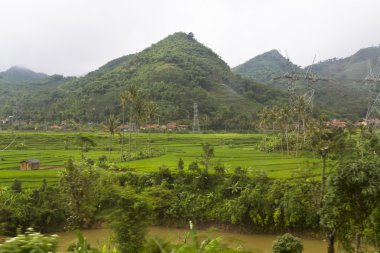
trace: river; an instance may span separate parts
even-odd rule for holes
[[[255,234],[244,234],[228,232],[222,232],[210,229],[208,230],[199,230],[197,231],[200,238],[203,238],[207,237],[212,239],[218,237],[223,237],[223,242],[232,247],[242,246],[245,250],[249,250],[253,253],[271,253],[272,242],[276,239],[277,235]],[[148,233],[148,238],[155,238],[164,239],[173,243],[183,242],[184,236],[188,230],[184,229],[161,227],[150,227]],[[106,243],[109,241],[111,234],[111,230],[107,228],[84,230],[82,232],[90,244],[95,247]],[[304,253],[319,253],[327,251],[327,244],[324,242],[319,240],[305,239],[301,239],[304,246]],[[65,252],[69,244],[75,242],[75,232],[61,232],[56,234],[59,235],[59,252]]]

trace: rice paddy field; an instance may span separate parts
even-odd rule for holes
[[[111,153],[109,152],[110,136],[106,133],[38,132],[0,132],[0,186],[10,185],[16,179],[23,181],[23,187],[33,187],[41,184],[42,180],[46,179],[48,183],[56,183],[58,179],[58,173],[63,167],[65,162],[70,158],[81,160],[81,147],[77,140],[79,135],[88,137],[94,140],[97,145],[87,152],[83,153],[85,157],[97,162],[101,156],[105,155],[108,161],[120,167],[139,172],[151,172],[164,165],[175,171],[179,158],[183,159],[186,168],[193,161],[199,161],[202,150],[201,144],[208,142],[214,146],[215,157],[211,160],[214,164],[219,160],[230,171],[239,166],[247,169],[250,174],[263,171],[270,177],[277,178],[289,178],[302,168],[308,168],[318,176],[320,169],[320,160],[309,157],[296,157],[278,153],[267,153],[258,151],[257,146],[263,136],[259,134],[185,134],[163,133],[146,134],[140,133],[131,135],[131,140],[129,144],[129,134],[125,133],[125,141],[124,150],[127,157],[129,153],[129,146],[133,154],[136,146],[135,142],[137,139],[137,150],[142,151],[148,149],[148,145],[160,155],[156,157],[126,162],[121,162],[120,155],[121,143],[121,134],[114,134]],[[22,160],[32,158],[40,160],[40,170],[22,171],[19,168]]]

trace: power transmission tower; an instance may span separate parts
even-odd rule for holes
[[[306,72],[297,72],[294,65],[293,63],[292,65],[288,54],[286,50],[286,58],[288,62],[289,70],[281,76],[274,79],[284,79],[288,80],[287,88],[289,95],[289,100],[290,108],[294,107],[297,98],[296,87],[296,82],[300,80],[306,81],[306,92],[301,95],[301,96],[308,108],[312,111],[315,89],[313,84],[318,81],[329,81],[329,79],[323,78],[318,76],[312,72],[312,68],[315,62],[316,57],[315,55],[311,65],[307,68]]]
[[[380,80],[380,76],[375,75],[373,72],[370,62],[368,64],[368,71],[367,75],[364,80],[365,83],[369,92],[369,102],[365,119],[367,121],[369,120],[374,111],[376,111],[380,114],[380,92],[376,92],[376,85]]]
[[[193,122],[192,131],[195,132],[200,132],[199,120],[198,115],[198,104],[195,102],[194,101],[193,107],[194,113]]]

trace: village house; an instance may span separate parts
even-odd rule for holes
[[[40,161],[37,159],[26,159],[28,160],[24,160],[20,162],[20,170],[36,170],[40,168]]]
[[[355,128],[356,127],[359,127],[363,125],[364,126],[371,126],[375,128],[376,128],[380,127],[380,119],[375,118],[371,118],[369,119],[363,119],[360,121],[354,123]]]
[[[168,124],[167,122],[166,129],[170,131],[177,129],[177,124],[174,122],[169,122]]]
[[[157,124],[148,124],[146,125],[142,126],[139,128],[143,130],[150,129],[158,129],[161,127]]]
[[[54,124],[50,126],[50,129],[57,130],[61,130],[62,128],[63,127],[57,124]]]
[[[123,132],[124,131],[125,132],[129,130],[130,129],[130,125],[128,124],[123,124],[125,125],[122,124],[120,125],[115,129],[118,131]]]
[[[380,119],[374,118],[369,118],[371,119],[367,119],[367,125],[369,125],[375,128],[378,128],[380,125]]]
[[[327,124],[327,126],[337,128],[345,128],[347,126],[347,122],[346,122],[342,120],[336,119],[334,119],[330,121]]]
[[[183,130],[188,130],[189,129],[189,125],[178,125],[178,129]]]

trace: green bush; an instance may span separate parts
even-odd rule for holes
[[[295,237],[292,235],[288,233],[285,234],[279,237],[273,242],[272,251],[274,253],[299,253],[303,252],[303,246],[299,238]]]
[[[54,235],[50,236],[44,236],[30,228],[29,228],[25,234],[21,234],[16,237],[9,239],[4,243],[0,245],[0,253],[31,253],[29,252],[38,253],[52,253],[56,252],[57,248],[57,236]]]

